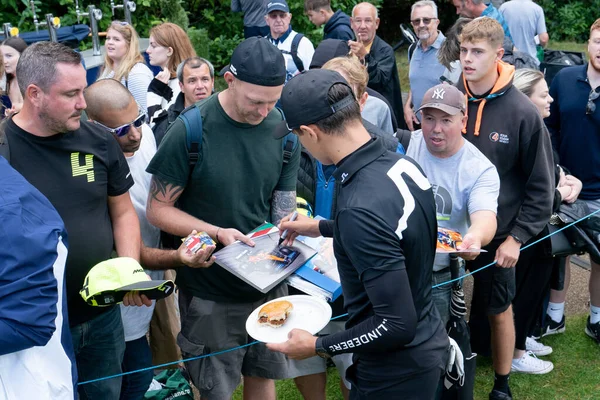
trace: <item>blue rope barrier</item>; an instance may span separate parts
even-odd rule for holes
[[[556,234],[594,215],[600,211],[599,209],[588,215],[568,224],[561,228],[523,247],[519,250],[520,252],[542,241],[547,239]],[[434,288],[447,285],[454,282],[461,280],[478,272],[491,266],[497,263],[497,261],[495,261],[478,269],[462,276],[433,286],[431,287]]]
[[[136,373],[157,369],[181,363],[192,361],[222,354],[242,349],[259,343],[259,341],[255,341],[250,343],[232,348],[194,357],[162,364],[145,368],[104,377],[77,383],[78,385],[82,385],[115,378]],[[600,212],[600,208],[590,214],[571,223],[521,248],[519,251],[522,251],[542,241],[547,239],[556,234]],[[497,263],[495,261],[460,277],[432,286],[432,288],[436,288],[442,286],[461,280],[493,265]],[[333,321],[347,316],[347,313],[334,317],[329,321]]]

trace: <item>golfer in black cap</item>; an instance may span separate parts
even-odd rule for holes
[[[379,139],[372,139],[362,125],[359,106],[350,87],[337,72],[326,70],[311,70],[294,78],[285,86],[282,96],[282,106],[287,119],[287,126],[281,126],[279,137],[288,128],[297,134],[303,146],[324,164],[336,164],[334,175],[340,186],[337,201],[337,213],[333,221],[316,221],[299,216],[293,223],[286,217],[280,225],[280,229],[289,229],[288,243],[298,234],[332,236],[348,315],[345,331],[318,338],[302,330],[292,330],[286,343],[267,345],[270,349],[284,353],[291,358],[303,359],[317,354],[323,357],[352,352],[354,364],[348,370],[346,378],[352,383],[350,399],[433,399],[440,380],[449,344],[444,328],[431,300],[431,277],[437,238],[436,209],[431,186],[419,167],[410,159],[384,149]]]
[[[280,97],[286,75],[284,58],[279,50],[264,38],[245,39],[234,51],[224,76],[229,88],[196,104],[202,118],[202,139],[199,144],[198,161],[190,168],[190,133],[181,119],[177,119],[168,130],[147,171],[153,175],[147,210],[148,220],[162,230],[180,237],[185,236],[193,229],[206,232],[222,247],[239,240],[253,246],[252,240],[243,235],[267,221],[277,223],[296,208],[296,185],[300,146],[296,146],[285,163],[283,143],[272,139],[273,130],[283,121],[282,113],[273,107]],[[248,344],[250,340],[245,328],[246,319],[255,308],[272,299],[287,295],[287,287],[282,284],[265,295],[220,267],[214,266],[208,268],[179,267],[176,282],[180,290],[181,332],[177,339],[185,358]],[[275,400],[275,386],[273,380],[287,377],[287,363],[283,355],[267,350],[264,344],[258,344],[235,351],[187,362],[186,368],[203,399],[230,399],[243,374],[245,398]]]

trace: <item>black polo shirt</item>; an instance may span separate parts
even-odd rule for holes
[[[373,139],[340,162],[334,174],[340,186],[337,201],[337,212],[333,226],[334,248],[345,299],[345,307],[349,315],[345,331],[319,339],[317,345],[334,354],[348,352],[354,352],[355,366],[349,377],[372,386],[385,385],[387,381],[442,366],[448,346],[447,335],[431,299],[431,283],[437,236],[436,208],[430,183],[416,163],[411,159],[386,150],[379,139]],[[381,298],[378,288],[385,292],[387,297]],[[407,321],[413,326],[404,326]]]

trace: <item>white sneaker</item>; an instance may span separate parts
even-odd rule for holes
[[[529,336],[526,340],[526,350],[531,352],[532,353],[537,356],[545,356],[550,354],[554,351],[551,347],[537,341],[533,338]]]
[[[545,361],[537,358],[534,354],[528,351],[519,359],[513,359],[512,361],[511,372],[518,372],[532,374],[544,374],[548,373],[553,370],[553,363],[549,361]]]

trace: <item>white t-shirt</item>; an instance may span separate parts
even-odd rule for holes
[[[293,60],[292,55],[287,53],[291,52],[291,47],[293,39],[298,33],[292,30],[286,39],[282,42],[275,44],[272,39],[270,39],[272,43],[278,47],[281,50],[285,51],[284,56],[287,74],[286,75],[286,82],[296,75],[300,72]],[[313,45],[309,39],[303,36],[298,45],[298,49],[297,53],[303,64],[304,70],[308,70],[315,51]]]
[[[497,203],[500,187],[500,180],[495,166],[471,143],[463,139],[463,145],[457,153],[447,158],[437,158],[428,151],[421,129],[412,133],[410,142],[406,155],[412,158],[421,166],[432,186],[436,204],[438,226],[455,230],[465,236],[470,225],[470,215],[478,211],[487,210],[497,213]],[[434,271],[439,271],[449,266],[450,259],[448,254],[436,254],[434,265]]]
[[[140,148],[135,152],[133,156],[126,158],[135,184],[128,190],[134,207],[139,219],[142,239],[144,243],[147,247],[158,248],[160,244],[160,230],[149,223],[146,217],[146,207],[152,175],[146,172],[146,168],[156,152],[156,142],[152,131],[145,123],[142,127],[142,137]],[[155,305],[154,300],[151,307],[121,306],[121,313],[125,336],[125,341],[130,341],[138,339],[146,335],[148,331]],[[163,279],[164,275],[164,271],[156,271],[144,270],[153,279]]]

